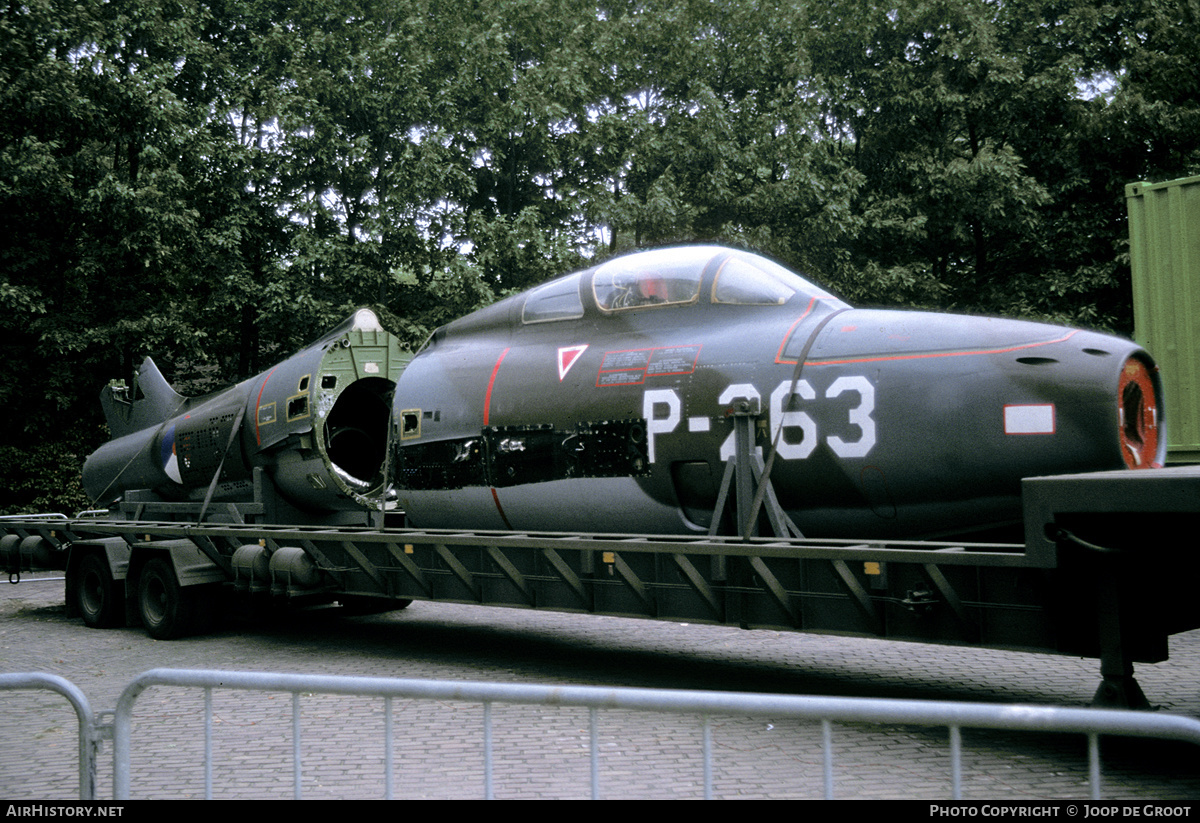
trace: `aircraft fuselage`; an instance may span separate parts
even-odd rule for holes
[[[1018,520],[1020,481],[1024,477],[1162,463],[1160,392],[1150,356],[1129,340],[1076,329],[1023,321],[922,312],[854,309],[817,286],[756,255],[714,247],[688,247],[635,254],[556,280],[440,328],[399,378],[395,396],[396,486],[411,523],[421,527],[671,533],[707,530],[726,462],[734,453],[734,416],[738,407],[752,409],[756,446],[764,457],[775,451],[770,478],[783,507],[807,535],[869,537],[947,534]]]

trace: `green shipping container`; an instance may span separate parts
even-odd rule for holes
[[[1166,427],[1169,445],[1168,459],[1175,464],[1200,462],[1200,327],[1200,176],[1154,184],[1141,182],[1126,185],[1134,305],[1135,339],[1158,361],[1164,382]]]

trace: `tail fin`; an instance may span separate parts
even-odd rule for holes
[[[115,381],[101,391],[101,403],[111,435],[115,439],[162,422],[168,419],[184,405],[187,399],[173,390],[156,366],[151,358],[147,357],[136,373],[132,390],[125,386],[123,381]]]

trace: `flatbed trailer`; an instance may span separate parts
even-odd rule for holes
[[[1025,480],[1025,539],[1024,544],[873,540],[421,530],[387,525],[276,525],[260,522],[263,506],[217,507],[198,523],[181,519],[195,513],[189,504],[130,502],[119,515],[25,517],[0,520],[0,556],[13,583],[27,570],[65,569],[67,610],[97,629],[139,624],[162,640],[194,633],[232,596],[260,604],[336,603],[359,611],[386,611],[424,600],[731,625],[751,629],[829,633],[1093,657],[1102,663],[1096,704],[1147,707],[1133,674],[1133,664],[1166,661],[1169,635],[1200,627],[1200,609],[1189,573],[1200,516],[1200,466],[1150,471],[1120,471]]]

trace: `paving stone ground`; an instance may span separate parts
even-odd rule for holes
[[[406,611],[365,618],[338,618],[326,611],[297,614],[270,623],[235,621],[208,636],[165,642],[152,640],[140,629],[90,630],[63,612],[63,583],[51,574],[27,576],[19,586],[0,586],[0,672],[40,671],[61,675],[83,690],[94,710],[112,709],[127,683],[151,668],[201,668],[524,683],[623,686],[1085,706],[1099,682],[1098,661],[1045,655],[708,626],[419,602]],[[584,710],[499,705],[493,709],[496,795],[502,798],[581,798],[589,795],[588,718]],[[715,790],[722,798],[817,798],[823,791],[820,727],[791,720],[713,718]],[[607,798],[698,798],[703,792],[699,721],[670,714],[601,713],[601,789]],[[396,701],[394,796],[398,798],[477,798],[483,794],[481,708],[444,702]],[[377,798],[385,795],[382,701],[306,694],[302,706],[301,792],[304,798]],[[240,693],[214,691],[215,797],[285,799],[293,792],[291,698],[284,694]],[[844,798],[947,799],[951,793],[945,729],[838,725],[834,728],[835,794]],[[1084,799],[1088,794],[1084,738],[965,730],[964,795],[966,799]],[[54,694],[0,691],[0,799],[68,800],[77,797],[75,719],[65,701]],[[155,687],[140,696],[135,720],[132,797],[183,799],[203,797],[202,692]],[[1200,800],[1200,752],[1186,744],[1103,739],[1105,799]],[[1160,710],[1200,718],[1200,634],[1199,630],[1171,638],[1171,661],[1137,668],[1142,688]],[[111,746],[107,744],[98,768],[99,797],[112,797]]]

